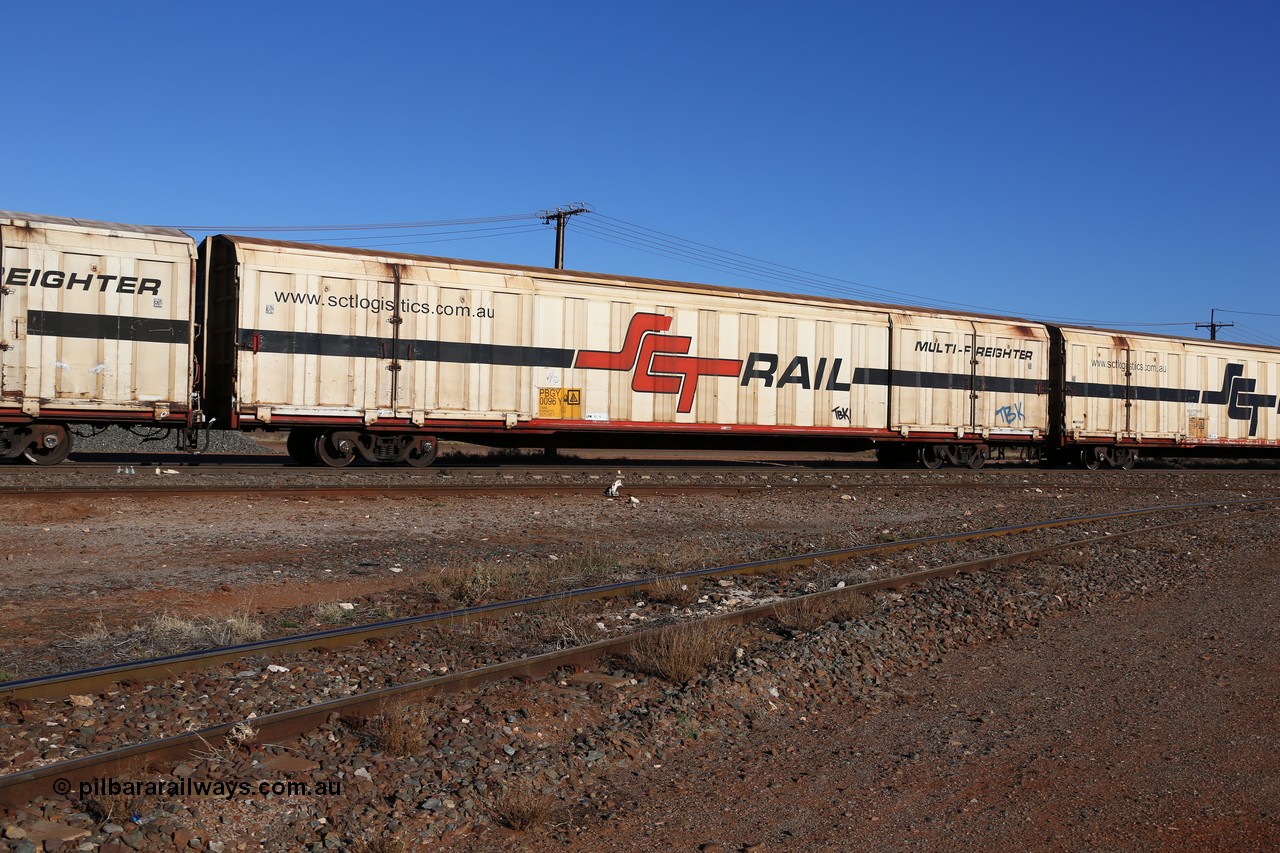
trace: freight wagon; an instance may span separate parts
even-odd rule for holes
[[[1054,353],[1052,378],[1056,450],[1091,469],[1104,463],[1131,468],[1139,450],[1147,454],[1237,456],[1275,455],[1280,444],[1276,389],[1280,387],[1280,350],[1242,344],[1051,325]]]
[[[884,461],[979,466],[993,453],[1013,448],[1033,457],[1130,467],[1137,451],[1259,453],[1278,445],[1274,390],[1280,352],[1263,348],[1053,326],[1023,320],[711,286],[217,235],[199,245],[179,231],[0,213],[4,265],[0,281],[0,454],[49,465],[66,455],[73,425],[111,424],[177,426],[180,446],[192,449],[202,429],[289,430],[288,450],[299,463],[341,467],[357,459],[429,465],[442,439],[495,446],[876,450]]]
[[[192,239],[182,231],[0,212],[0,459],[21,457],[38,464],[57,464],[71,450],[70,424],[153,424],[182,427],[192,425],[194,276],[196,252]]]
[[[199,348],[208,355],[200,393],[205,413],[233,429],[289,428],[297,459],[342,466],[357,457],[427,464],[439,439],[461,439],[498,445],[759,448],[804,445],[843,450],[869,448],[879,441],[944,442],[971,464],[980,464],[990,444],[1031,443],[1045,434],[1048,332],[1032,324],[742,290],[217,236],[202,246],[201,287],[210,304]]]

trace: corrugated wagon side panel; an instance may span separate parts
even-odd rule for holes
[[[1125,431],[1127,426],[1125,398],[1127,354],[1125,346],[1118,346],[1110,335],[1064,330],[1065,354],[1065,430],[1072,439],[1114,436]]]
[[[1183,341],[1133,337],[1128,340],[1129,430],[1136,440],[1176,440],[1187,431],[1186,408],[1195,402],[1196,390],[1188,384],[1185,369],[1186,353]]]
[[[734,313],[722,313],[713,309],[701,309],[699,313],[698,348],[697,354],[700,358],[713,359],[736,359],[739,330],[739,316]],[[706,389],[700,389],[697,400],[697,421],[701,423],[734,423],[737,419],[737,382],[730,383],[708,381]]]
[[[763,408],[762,402],[772,402],[772,389],[763,388],[759,382],[743,381],[738,384],[735,396],[736,416],[734,422],[740,424],[752,424],[769,422],[773,417],[773,408]],[[749,359],[743,371],[752,370],[755,365],[749,356],[765,343],[761,332],[761,318],[759,313],[739,311],[737,315],[737,338],[735,354],[746,353]]]
[[[142,229],[114,230],[106,223],[52,224],[33,219],[0,223],[5,293],[0,298],[0,386],[0,413],[49,415],[66,420],[117,416],[135,420],[162,419],[177,411],[185,411],[189,403],[194,243],[180,232],[148,233]]]
[[[1066,430],[1069,441],[1124,441],[1201,446],[1226,445],[1261,445],[1277,442],[1278,423],[1276,408],[1280,379],[1280,354],[1257,347],[1078,329],[1062,329],[1066,350]]]
[[[783,341],[780,330],[781,322],[777,316],[762,309],[752,315],[754,320],[751,326],[754,335],[749,334],[742,343],[742,349],[748,353],[777,354],[773,374],[768,382],[750,381],[744,384],[743,392],[754,398],[751,408],[753,415],[750,419],[740,419],[740,422],[762,426],[779,424],[779,395],[777,385],[777,371],[785,354],[781,352]],[[747,369],[757,366],[758,362],[748,364]]]
[[[891,416],[893,428],[906,427],[909,431],[952,432],[973,427],[973,409],[969,391],[973,369],[972,363],[973,325],[965,320],[925,315],[895,315],[893,329],[893,400]]]
[[[974,368],[977,396],[975,402],[975,427],[991,435],[1021,435],[1044,434],[1048,427],[1048,396],[1047,381],[1049,338],[1045,328],[1019,323],[974,321]]]
[[[1226,343],[1197,342],[1186,344],[1188,357],[1195,360],[1195,370],[1202,393],[1196,415],[1204,421],[1193,422],[1192,427],[1203,427],[1197,443],[1274,444],[1280,442],[1280,415],[1277,410],[1280,399],[1280,353],[1256,348],[1236,347]]]
[[[729,297],[666,289],[658,291],[593,284],[539,281],[536,311],[540,347],[560,346],[576,355],[573,369],[562,374],[564,393],[581,392],[581,411],[557,409],[557,420],[584,420],[598,427],[606,423],[645,424],[681,426],[732,425],[759,428],[884,428],[887,325],[884,315],[805,304]],[[585,299],[585,311],[569,315],[570,299]],[[555,389],[539,385],[536,391],[551,400]],[[581,315],[587,319],[579,332],[573,331]]]
[[[345,355],[337,351],[326,354],[320,345],[300,350],[294,359],[296,368],[301,374],[301,381],[289,402],[300,407],[342,411],[354,414],[367,406],[364,371],[358,368],[357,357],[354,353]],[[319,341],[351,339],[359,333],[363,318],[350,309],[325,310],[319,305],[315,310],[297,311],[293,320],[300,332],[317,331]],[[350,276],[320,275],[316,277],[317,294],[322,300],[350,298],[358,292],[356,280]]]
[[[490,368],[488,377],[482,377],[481,386],[489,388],[489,398],[481,401],[481,406],[489,410],[515,413],[530,411],[531,405],[528,395],[521,392],[526,384],[522,379],[522,373],[531,372],[533,368],[525,368],[514,365],[495,365]],[[520,293],[500,292],[493,295],[494,320],[487,343],[523,345],[528,342],[524,332],[522,297]]]

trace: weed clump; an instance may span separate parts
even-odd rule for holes
[[[423,706],[407,705],[384,706],[378,714],[359,723],[357,728],[361,738],[376,748],[388,754],[403,758],[419,755],[428,743],[430,726],[429,713]]]
[[[521,783],[501,789],[490,803],[491,816],[499,824],[518,831],[524,831],[546,824],[551,820],[554,809],[554,801],[552,797],[534,790],[530,785]]]
[[[657,581],[649,590],[649,599],[657,603],[678,607],[687,607],[694,603],[699,597],[699,588],[685,579],[667,577]]]
[[[803,596],[777,603],[774,608],[774,617],[779,625],[790,630],[807,632],[815,630],[831,622],[849,621],[862,615],[868,608],[869,602],[866,596],[858,594],[847,594],[834,596]]]
[[[703,621],[690,621],[669,626],[641,636],[636,640],[629,654],[631,661],[639,670],[677,684],[688,684],[713,663],[726,659],[733,646],[733,632],[719,623]]]

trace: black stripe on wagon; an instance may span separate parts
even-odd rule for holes
[[[525,347],[493,344],[414,340],[406,341],[320,333],[240,329],[238,348],[260,352],[364,358],[393,359],[404,361],[429,361],[453,363],[473,363],[527,367],[572,367],[574,350],[544,347]]]
[[[980,392],[991,392],[1035,395],[1045,392],[1045,381],[1041,379],[1032,379],[979,375],[975,377],[961,373],[944,373],[921,371],[893,371],[893,379],[896,387],[931,388],[953,390],[970,390],[972,379],[976,379],[976,390]]]
[[[1142,386],[1138,385],[1127,387],[1122,384],[1075,382],[1069,382],[1066,391],[1070,396],[1115,399],[1130,399],[1148,401],[1183,403],[1199,403],[1201,392],[1197,389],[1164,388],[1152,386]]]
[[[30,310],[27,316],[27,335],[102,340],[125,340],[158,343],[186,343],[189,338],[190,323],[182,320]]]

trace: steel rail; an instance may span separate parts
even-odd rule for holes
[[[607,656],[625,652],[640,640],[664,630],[662,626],[559,651],[522,658],[257,717],[250,722],[254,730],[253,742],[279,742],[315,728],[335,714],[347,719],[371,716],[407,698],[457,692],[512,678],[539,678],[564,667],[584,667]],[[111,776],[136,763],[150,764],[182,760],[202,750],[211,751],[214,743],[247,721],[227,722],[180,735],[157,739],[0,777],[0,804],[18,807],[48,793],[64,795],[80,781]],[[1222,520],[1222,516],[1178,521],[983,558],[799,596],[704,618],[705,623],[741,624],[775,615],[780,604],[803,600],[817,600],[897,589],[944,577],[1002,568],[1067,549],[1112,543],[1128,537]],[[1240,512],[1227,517],[1242,518],[1249,512]],[[1271,513],[1280,511],[1275,507],[1260,511]],[[1221,506],[1214,504],[1174,507]]]
[[[392,636],[408,629],[437,623],[454,624],[509,615],[553,602],[589,600],[646,591],[659,584],[721,575],[756,574],[806,567],[822,561],[842,561],[863,556],[892,553],[930,545],[975,540],[1187,509],[1280,502],[1280,498],[1259,498],[1160,506],[1025,524],[912,538],[889,543],[876,543],[624,581],[468,607],[205,650],[108,665],[0,683],[0,701],[23,698],[44,699],[100,692],[121,681],[141,682],[163,678],[176,678],[189,672],[248,657],[348,647],[368,640]]]
[[[0,473],[0,497],[70,499],[107,495],[165,497],[212,495],[342,496],[352,494],[459,495],[495,493],[574,494],[602,491],[616,478],[617,467],[568,472],[556,469],[474,469],[391,474],[371,467],[365,471],[296,469],[271,472],[228,469],[183,470],[186,482],[179,484],[170,479],[144,476],[77,486],[48,485],[49,475],[40,473],[8,480]],[[1010,488],[1009,477],[1028,473],[1011,470],[990,478],[985,472],[926,472],[910,476],[854,476],[846,469],[717,468],[681,470],[678,475],[667,469],[623,468],[620,495],[659,495],[682,492],[713,493],[740,493],[774,489],[839,491],[856,488],[928,489],[938,491]],[[1147,492],[1190,487],[1161,482],[1122,482],[1087,471],[1079,480],[1023,482],[1047,492],[1125,491]],[[224,478],[233,474],[267,474],[297,478],[290,482],[191,482],[192,476]],[[1223,485],[1216,489],[1237,494],[1239,485]],[[1146,474],[1184,474],[1189,472],[1142,472]],[[697,478],[715,478],[716,482],[697,481]]]
[[[164,486],[127,488],[118,487],[33,489],[0,489],[0,495],[19,497],[85,498],[105,495],[159,497],[207,496],[250,496],[259,495],[313,497],[343,497],[355,495],[402,495],[451,496],[493,493],[520,494],[590,493],[598,496],[602,490],[600,483],[487,483],[432,485],[383,483],[379,484],[309,485],[290,484],[272,485],[198,485],[171,487]],[[788,483],[783,486],[765,483],[737,483],[731,484],[685,483],[650,484],[627,485],[622,497],[632,494],[655,496],[687,492],[702,493],[733,494],[781,488],[831,491],[831,485],[824,483]]]

